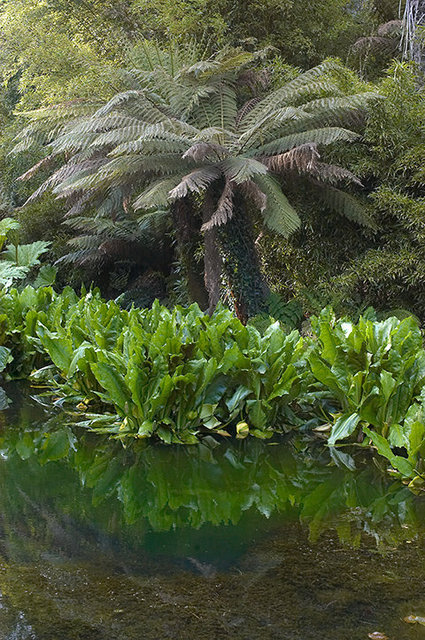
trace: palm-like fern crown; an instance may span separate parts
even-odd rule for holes
[[[280,88],[262,96],[255,93],[252,86],[259,77],[252,72],[253,65],[261,54],[227,50],[207,59],[200,59],[194,46],[184,52],[174,49],[167,54],[157,51],[155,62],[145,47],[143,61],[126,75],[127,89],[117,94],[106,104],[79,102],[33,112],[31,124],[22,132],[17,150],[24,148],[36,137],[49,143],[50,155],[39,166],[65,156],[66,160],[30,198],[34,198],[49,188],[70,203],[69,216],[79,216],[86,207],[95,205],[104,213],[116,211],[117,203],[130,202],[134,208],[146,211],[166,206],[193,193],[201,193],[215,185],[216,209],[202,230],[224,223],[232,217],[235,194],[248,200],[261,212],[268,228],[287,236],[298,228],[301,221],[282,191],[281,178],[293,174],[307,177],[320,187],[330,206],[355,221],[372,227],[372,222],[354,198],[335,186],[341,181],[358,182],[354,175],[342,168],[320,162],[319,147],[338,141],[353,141],[359,136],[344,126],[364,109],[372,94],[343,95],[329,78],[329,73],[337,64],[331,60],[300,75]],[[254,95],[242,105],[239,97],[248,87]],[[22,177],[32,176],[37,166]]]

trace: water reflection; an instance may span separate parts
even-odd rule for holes
[[[108,640],[217,638],[307,640],[359,640],[378,630],[395,640],[415,640],[423,636],[423,629],[403,622],[404,615],[424,615],[424,503],[398,482],[392,481],[369,460],[345,454],[332,458],[326,450],[298,438],[270,446],[257,440],[217,445],[212,439],[190,449],[140,445],[126,449],[120,444],[86,432],[77,433],[59,417],[49,417],[27,399],[14,417],[2,414],[4,422],[0,435],[0,637],[9,640]]]
[[[35,418],[30,406],[27,402],[14,424],[4,425],[0,438],[0,450],[3,460],[0,466],[0,481],[3,488],[0,498],[3,516],[22,521],[22,514],[37,514],[51,535],[55,527],[62,531],[71,528],[69,536],[73,541],[72,523],[84,532],[83,523],[112,534],[139,541],[150,532],[173,531],[188,528],[198,530],[204,526],[237,525],[242,519],[256,523],[267,518],[271,523],[298,520],[308,526],[311,540],[316,541],[324,530],[334,529],[342,542],[358,546],[363,533],[372,536],[378,544],[393,545],[420,535],[425,503],[399,482],[389,480],[372,459],[365,460],[363,452],[354,458],[345,453],[331,457],[327,449],[297,438],[270,445],[256,440],[218,443],[208,437],[203,444],[185,448],[141,444],[125,449],[121,444],[86,432],[75,432],[60,416]],[[61,526],[51,520],[60,515],[63,522]]]

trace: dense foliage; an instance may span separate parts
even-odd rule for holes
[[[97,431],[109,433],[120,439],[157,437],[168,443],[196,443],[203,434],[266,437],[298,428],[327,436],[330,446],[345,440],[368,446],[373,443],[399,473],[410,478],[420,477],[425,443],[425,357],[420,330],[414,320],[390,318],[382,322],[365,318],[354,324],[346,320],[336,320],[331,311],[326,310],[312,322],[313,336],[302,338],[296,330],[287,335],[278,323],[273,323],[262,333],[252,325],[243,326],[228,310],[219,309],[211,318],[202,313],[196,305],[171,311],[155,303],[151,310],[122,310],[113,302],[106,303],[94,292],[79,297],[70,289],[57,296],[51,288],[26,288],[21,293],[14,289],[1,295],[2,357],[10,375],[43,383],[72,408],[80,412],[79,423]]]
[[[79,423],[123,440],[157,438],[169,443],[195,443],[205,435],[265,438],[297,428],[324,440],[342,457],[340,443],[376,448],[398,474],[422,484],[425,431],[425,354],[419,325],[425,320],[424,131],[423,69],[401,58],[410,51],[421,54],[420,39],[408,41],[408,25],[400,19],[405,3],[383,0],[313,2],[282,0],[236,2],[225,0],[132,0],[128,2],[6,0],[1,3],[0,102],[0,368],[5,376],[35,380],[69,409]],[[76,294],[83,283],[91,293]]]
[[[326,79],[335,89],[310,95],[311,100],[370,92],[383,94],[387,99],[372,106],[369,122],[351,121],[347,127],[364,136],[348,146],[341,140],[321,151],[324,163],[342,165],[363,180],[364,214],[370,213],[378,228],[376,233],[338,219],[329,203],[318,199],[313,190],[285,175],[284,191],[301,217],[300,229],[289,239],[275,239],[255,223],[248,245],[257,237],[256,248],[260,253],[267,286],[279,291],[286,300],[296,295],[307,312],[317,312],[329,302],[339,311],[354,315],[371,305],[386,312],[403,307],[423,318],[420,233],[421,180],[417,170],[424,135],[419,123],[423,100],[413,69],[393,66],[383,80],[383,66],[400,53],[394,43],[400,36],[399,3],[392,0],[293,2],[285,0],[245,3],[203,0],[107,2],[6,0],[0,10],[2,41],[0,68],[4,83],[1,98],[2,134],[0,148],[0,164],[4,213],[20,219],[22,242],[50,241],[48,260],[60,258],[58,283],[76,286],[94,281],[108,298],[126,291],[126,301],[148,306],[156,296],[170,304],[176,301],[186,303],[205,295],[199,288],[203,251],[199,228],[192,229],[187,210],[181,216],[187,218],[184,232],[173,231],[167,211],[159,209],[150,220],[132,211],[126,196],[112,208],[95,206],[83,216],[64,220],[63,205],[48,192],[38,201],[19,208],[47,176],[46,169],[24,182],[15,180],[48,152],[41,138],[35,146],[11,157],[15,135],[27,125],[21,112],[66,102],[96,98],[101,105],[118,93],[140,85],[140,40],[149,48],[157,79],[164,69],[158,62],[159,46],[168,51],[170,34],[189,52],[194,44],[187,45],[188,36],[198,38],[206,62],[217,47],[241,46],[248,50],[273,44],[278,49],[254,69],[277,90],[328,55],[335,55],[375,81],[373,87],[347,71]],[[241,225],[236,220],[232,230],[232,249],[243,255],[249,237],[237,238]],[[245,100],[252,96],[253,75],[248,73],[242,82]],[[238,286],[249,290],[254,278],[246,277]],[[188,247],[190,257],[175,249],[176,242]],[[71,270],[63,260],[65,254],[75,261]],[[223,240],[223,253],[228,257],[232,252]],[[224,287],[224,296],[233,301],[232,292]],[[237,265],[229,266],[230,273],[241,272]],[[206,83],[198,77],[200,92]],[[394,39],[389,49],[385,40]]]

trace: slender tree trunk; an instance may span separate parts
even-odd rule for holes
[[[209,305],[208,293],[205,286],[203,270],[203,264],[196,261],[195,253],[200,237],[199,229],[192,205],[188,197],[177,201],[173,206],[172,211],[174,225],[176,232],[177,249],[180,261],[184,269],[190,300],[198,303],[201,309],[206,310]]]
[[[237,316],[243,323],[247,322],[248,318],[266,310],[266,300],[269,293],[269,289],[261,272],[259,260],[255,245],[255,240],[251,221],[246,209],[243,199],[235,194],[234,204],[235,212],[231,220],[218,229],[218,233],[220,245],[224,256],[224,271],[228,279],[232,298]]]
[[[403,35],[402,40],[403,56],[411,59],[416,62],[423,78],[425,77],[425,50],[421,36],[417,31],[425,26],[425,0],[406,0],[405,9],[403,19]]]
[[[204,237],[204,276],[205,286],[208,292],[209,302],[208,312],[211,316],[220,300],[221,282],[223,263],[218,244],[217,229],[214,228],[205,232]],[[209,190],[205,195],[202,210],[202,215],[203,223],[209,221],[215,209],[215,203],[213,195]]]

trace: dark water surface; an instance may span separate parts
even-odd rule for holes
[[[412,615],[425,617],[425,501],[383,473],[380,463],[344,452],[332,456],[324,448],[298,439],[272,444],[249,440],[219,444],[207,439],[203,445],[186,448],[138,445],[127,449],[98,435],[73,431],[62,416],[51,417],[28,397],[23,402],[16,398],[12,408],[0,415],[0,640],[70,640],[209,639],[361,640],[378,631],[392,640],[425,639],[425,626],[406,623],[403,618]]]

